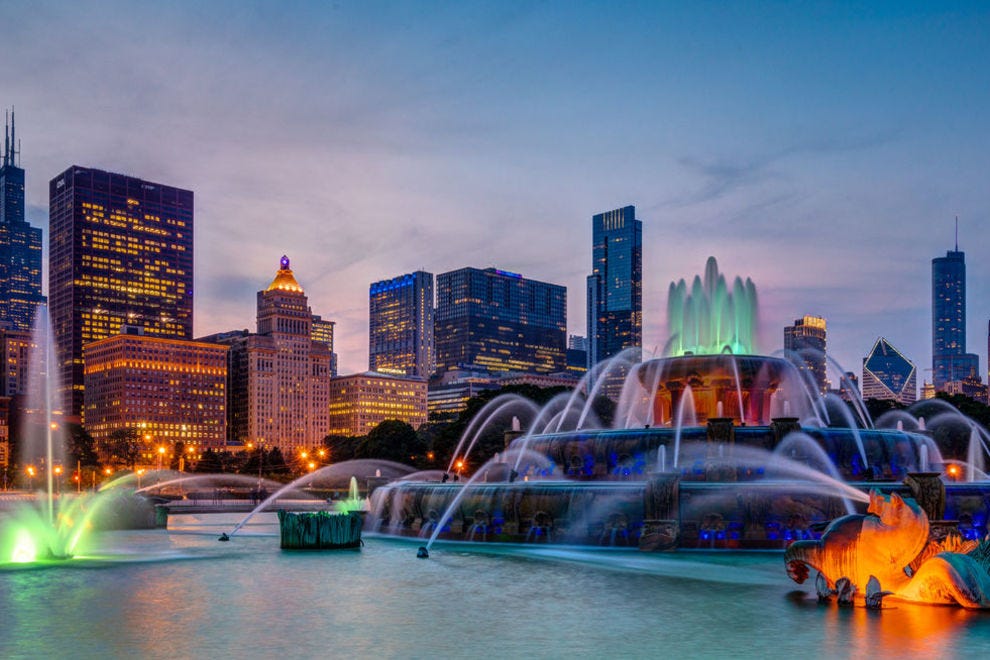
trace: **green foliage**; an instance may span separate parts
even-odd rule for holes
[[[325,437],[323,442],[324,446],[328,449],[330,461],[335,463],[355,459],[358,445],[365,439],[365,436],[334,436],[330,435]]]
[[[990,428],[990,407],[966,396],[960,394],[954,395],[950,395],[943,393],[939,393],[936,397],[946,401],[955,407],[962,413],[976,422],[985,428]]]
[[[221,473],[223,468],[219,455],[212,449],[207,449],[202,455],[195,467],[194,472],[199,473]]]
[[[867,399],[863,402],[871,420],[876,420],[883,414],[892,410],[903,410],[905,406],[896,400],[890,399]]]
[[[264,472],[268,474],[279,476],[284,476],[290,474],[290,469],[286,462],[282,453],[277,446],[268,451],[265,457],[266,462]]]
[[[100,462],[95,447],[95,441],[82,425],[75,423],[69,423],[66,427],[66,449],[69,466],[73,468],[78,464],[85,467],[100,468]]]
[[[130,427],[116,430],[112,432],[108,441],[108,453],[111,464],[128,467],[133,471],[141,448],[141,439],[137,428]]]
[[[388,460],[416,466],[426,452],[426,447],[414,429],[408,423],[397,420],[385,420],[373,429],[357,446],[354,453],[355,458],[371,458]]]

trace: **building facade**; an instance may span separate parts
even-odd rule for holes
[[[481,370],[491,373],[514,372],[553,373],[566,371],[566,287],[524,278],[520,275],[496,269],[463,268],[456,271],[440,274],[437,279],[436,344],[438,373],[455,369]]]
[[[337,355],[334,350],[334,335],[336,322],[324,319],[318,315],[313,315],[312,320],[312,332],[311,336],[312,340],[324,344],[330,352],[331,356],[331,360],[330,373],[332,377],[337,375]]]
[[[206,449],[220,449],[226,445],[226,413],[227,347],[209,343],[169,339],[144,335],[142,329],[124,327],[124,333],[87,344],[84,349],[84,392],[86,428],[93,438],[101,455],[106,456],[111,453],[110,445],[115,432],[137,428],[147,444],[167,447],[169,452],[176,442],[182,442],[191,456],[197,457]]]
[[[423,271],[416,272],[371,284],[369,288],[369,369],[374,372],[429,378],[436,369],[434,322],[434,278],[432,274]]]
[[[908,406],[918,400],[916,366],[895,348],[885,339],[881,337],[875,343],[868,356],[863,359],[862,392],[863,399],[892,399]]]
[[[0,396],[12,397],[19,395],[27,395],[33,368],[31,360],[34,355],[35,343],[32,338],[32,334],[28,332],[4,330],[0,329],[0,378]],[[37,366],[43,368],[40,362]]]
[[[20,152],[16,142],[15,127],[12,114],[10,123],[5,125],[5,131],[2,160],[0,164],[0,328],[17,331],[31,332],[38,308],[46,302],[42,293],[42,230],[31,226],[25,219],[25,172],[19,165]]]
[[[366,435],[384,420],[398,420],[408,423],[415,429],[427,421],[427,381],[421,378],[396,376],[371,372],[333,378],[330,383],[329,434],[339,436],[357,436]]]
[[[979,359],[977,355],[966,353],[966,281],[965,254],[958,250],[958,244],[955,250],[947,251],[946,256],[932,259],[932,377],[936,391],[945,391],[946,383],[979,376]]]
[[[593,236],[592,273],[587,279],[587,344],[589,369],[602,360],[615,356],[627,348],[642,346],[642,222],[635,217],[635,206],[625,207],[594,215],[592,221]]]
[[[201,341],[221,343],[231,348],[228,359],[230,413],[228,439],[237,444],[251,443],[268,448],[278,447],[286,456],[298,449],[319,445],[327,434],[329,426],[328,411],[330,384],[331,352],[325,342],[313,340],[313,315],[304,291],[295,278],[287,256],[280,259],[280,267],[270,285],[257,293],[257,334],[237,331],[203,337]]]
[[[822,317],[806,315],[802,318],[795,320],[794,325],[784,327],[784,349],[786,353],[794,362],[798,369],[807,374],[814,383],[819,393],[823,395],[829,390],[826,368],[827,328],[826,320]]]
[[[84,404],[83,346],[119,333],[124,325],[142,327],[146,335],[170,339],[191,339],[193,323],[193,192],[124,175],[73,166],[50,181],[50,252],[49,275],[50,313],[61,383],[60,393],[72,416],[81,416]]]

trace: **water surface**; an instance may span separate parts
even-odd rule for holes
[[[248,526],[229,543],[216,542],[219,531],[232,528],[237,518],[205,515],[173,517],[169,531],[114,532],[101,535],[98,554],[84,559],[0,571],[0,657],[390,657],[415,658],[499,656],[508,657],[944,657],[990,653],[990,613],[898,604],[879,612],[817,605],[808,585],[796,586],[785,577],[780,553],[735,553],[683,552],[653,556],[627,550],[595,551],[538,546],[519,548],[436,545],[429,561],[415,558],[416,543],[369,537],[363,550],[316,553],[280,551],[270,517]]]

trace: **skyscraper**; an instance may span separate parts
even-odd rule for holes
[[[124,175],[74,165],[50,181],[50,253],[49,274],[50,314],[62,383],[60,394],[69,414],[80,417],[84,402],[83,345],[117,334],[124,325],[142,327],[149,337],[191,339],[193,323],[193,192]]]
[[[369,369],[374,372],[429,378],[436,369],[434,338],[434,279],[432,273],[418,271],[371,284],[369,290]]]
[[[5,123],[5,131],[2,160],[0,164],[0,328],[27,332],[31,331],[38,306],[46,302],[42,293],[42,230],[27,223],[25,217],[25,172],[19,165],[20,150],[16,139],[14,118],[12,112],[9,124]]]
[[[895,348],[883,337],[877,339],[868,356],[863,359],[862,395],[863,399],[893,399],[907,406],[917,400],[917,373],[915,365]]]
[[[629,347],[642,347],[642,222],[636,219],[634,206],[627,206],[593,216],[593,269],[587,280],[587,297],[588,361],[589,368]]]
[[[947,252],[946,257],[932,259],[932,360],[933,381],[936,391],[943,391],[946,383],[961,380],[978,374],[979,360],[977,355],[966,353],[966,287],[965,254],[958,249],[958,242],[955,249]]]
[[[815,383],[820,394],[825,394],[828,388],[828,383],[826,375],[826,320],[821,317],[807,315],[800,319],[796,319],[793,325],[784,327],[784,349],[795,362],[800,370],[808,372]]]
[[[497,373],[510,371],[546,373],[562,372],[566,367],[566,287],[524,278],[518,274],[495,269],[463,268],[459,270],[437,275],[436,339],[437,371],[446,371],[459,368]]]
[[[228,439],[237,442],[251,441],[270,448],[277,447],[284,452],[318,445],[328,432],[331,352],[325,341],[313,338],[313,316],[306,294],[295,278],[287,256],[281,256],[279,269],[268,287],[257,293],[257,334],[235,331],[204,337],[199,341],[221,343],[230,347],[228,358]]]

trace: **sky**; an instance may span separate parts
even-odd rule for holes
[[[255,326],[255,293],[271,281],[285,253],[316,314],[336,321],[340,374],[367,370],[368,284],[422,268],[435,274],[467,266],[496,267],[568,287],[568,333],[585,335],[585,278],[591,271],[591,215],[632,203],[643,225],[644,345],[647,355],[667,342],[666,297],[669,282],[702,273],[707,256],[715,256],[723,273],[753,278],[759,292],[762,351],[782,349],[783,326],[808,313],[826,317],[830,356],[855,373],[878,336],[884,336],[919,367],[919,385],[931,364],[931,259],[953,248],[955,216],[968,273],[968,350],[979,354],[985,378],[990,307],[990,228],[990,6],[985,3],[515,2],[1,2],[0,107],[15,107],[27,184],[28,220],[47,230],[48,181],[72,164],[124,173],[195,191],[195,335]]]

